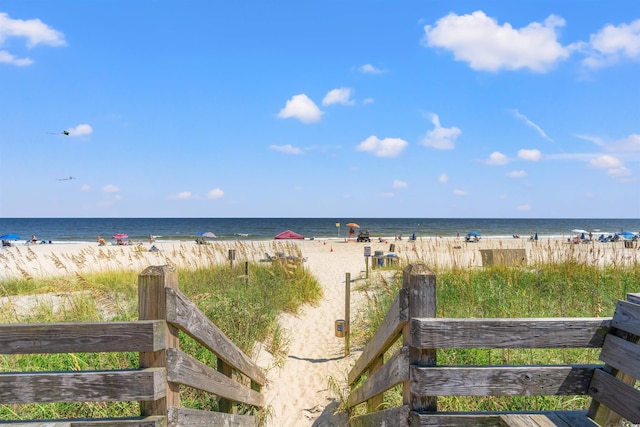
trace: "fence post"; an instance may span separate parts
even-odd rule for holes
[[[345,276],[345,328],[345,356],[349,356],[350,352],[350,295],[351,291],[350,289],[351,283],[350,274],[348,271]]]
[[[177,272],[172,266],[150,266],[140,273],[138,277],[138,306],[139,320],[167,320],[165,288],[178,289],[178,277]],[[166,389],[166,396],[156,401],[140,401],[140,412],[142,416],[155,415],[167,415],[169,407],[180,407],[179,385],[168,381]],[[167,324],[165,349],[154,352],[139,352],[139,364],[141,368],[154,367],[162,367],[167,368],[167,348],[179,348],[178,329]]]
[[[413,264],[406,267],[403,271],[403,288],[407,290],[408,296],[408,321],[403,330],[403,345],[409,347],[410,378],[403,383],[403,404],[409,405],[411,411],[437,411],[437,397],[424,397],[413,395],[411,388],[411,366],[418,366],[423,367],[436,365],[436,350],[415,348],[410,345],[411,339],[411,319],[419,317],[436,317],[436,276],[425,264]]]

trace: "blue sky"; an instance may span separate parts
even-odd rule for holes
[[[637,0],[619,1],[328,1],[316,2],[284,1],[59,1],[8,0],[0,5],[0,217],[357,217],[640,218],[640,4]]]

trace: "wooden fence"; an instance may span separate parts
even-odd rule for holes
[[[12,404],[76,402],[138,401],[141,416],[129,418],[84,420],[59,420],[55,423],[47,422],[47,426],[210,426],[219,425],[256,426],[255,416],[237,415],[237,403],[263,409],[265,405],[264,395],[260,391],[266,380],[265,374],[190,301],[178,289],[177,271],[168,266],[151,266],[143,271],[138,277],[139,321],[129,322],[22,324],[0,324],[0,354],[39,354],[95,352],[139,352],[139,369],[99,371],[28,372],[8,372],[0,374],[0,403]],[[219,412],[189,409],[180,407],[179,386],[188,386],[220,397]],[[216,355],[218,362],[216,369],[206,365],[180,350],[178,331],[182,331],[196,340],[202,346]],[[5,421],[0,424],[21,424],[13,421]],[[248,378],[245,385],[240,377]]]
[[[632,422],[640,422],[640,391],[633,387],[640,374],[640,348],[637,344],[640,333],[640,294],[629,294],[628,299],[634,303],[620,301],[613,318],[481,319],[436,318],[436,277],[425,265],[409,265],[403,271],[403,286],[388,313],[349,374],[348,381],[352,389],[346,406],[353,408],[366,403],[367,413],[350,420],[351,426],[561,426],[594,425],[587,417],[597,420],[600,425],[611,425],[620,419],[616,412]],[[437,349],[502,348],[600,348],[601,364],[458,366],[438,366]],[[438,396],[531,396],[535,395],[589,395],[593,401],[589,411],[505,412],[438,412]],[[385,391],[400,385],[402,389],[403,405],[380,410]],[[384,356],[396,343],[402,337],[402,346],[385,361]]]

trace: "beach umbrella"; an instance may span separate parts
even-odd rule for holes
[[[629,240],[631,240],[637,235],[633,233],[628,231],[623,231],[619,233],[615,233],[617,234],[624,239]]]
[[[352,223],[347,223],[346,225],[347,227],[360,228],[360,227],[357,223],[351,222]]]
[[[470,237],[476,237],[477,235],[477,237],[481,236],[481,233],[474,231],[475,232],[471,232],[466,235]]]
[[[576,229],[578,228],[574,229],[573,228],[572,232],[578,234],[583,234],[588,233],[588,231],[581,229]]]
[[[290,230],[286,230],[278,234],[273,238],[276,240],[282,240],[289,239],[300,240],[304,240],[303,236]]]
[[[199,236],[209,238],[214,238],[218,237],[212,232],[209,231],[205,232],[201,232],[200,231]]]
[[[20,239],[20,236],[16,234],[9,233],[1,236],[0,237],[1,240],[16,240]]]
[[[127,234],[121,233],[117,233],[112,236],[113,239],[120,240],[125,239],[129,237]]]

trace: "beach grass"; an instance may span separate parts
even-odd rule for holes
[[[242,350],[251,357],[255,355],[256,348],[263,348],[270,352],[277,365],[281,365],[286,356],[288,338],[278,325],[278,316],[287,312],[296,312],[302,304],[314,304],[323,296],[318,281],[302,268],[295,268],[286,263],[249,263],[247,276],[244,262],[231,266],[224,263],[206,267],[192,262],[191,268],[178,268],[179,289],[188,297]],[[107,321],[132,321],[137,319],[137,273],[132,271],[110,271],[46,278],[24,277],[0,281],[0,291],[3,298],[0,323]],[[35,371],[125,369],[138,367],[138,353],[66,353],[47,355],[0,355],[0,370],[4,372]],[[0,405],[0,419],[29,419],[84,418],[139,416],[138,403],[124,402],[103,403],[69,403],[14,405]],[[217,410],[218,400],[205,393],[183,388],[181,392],[181,405],[189,408]],[[216,356],[201,347],[195,340],[180,332],[181,349],[204,363],[216,367]],[[22,299],[5,298],[12,295],[30,299],[28,304]]]
[[[437,317],[467,318],[588,317],[607,317],[612,315],[618,299],[625,299],[628,292],[640,292],[640,264],[613,264],[602,267],[581,255],[581,262],[572,256],[560,262],[545,262],[522,267],[498,267],[472,268],[456,267],[440,270],[437,275]],[[599,349],[444,349],[437,352],[438,365],[456,365],[587,363],[598,363]],[[585,409],[590,401],[586,396],[518,396],[514,397],[438,397],[438,411],[471,411]],[[374,276],[362,286],[366,301],[352,325],[352,340],[362,345],[369,341],[389,309],[402,285],[402,275],[400,271],[391,279],[383,275]],[[399,386],[384,393],[384,408],[402,405],[402,392]],[[385,355],[386,360],[402,345],[400,339]],[[352,416],[363,412],[365,407],[361,405],[350,412]]]

